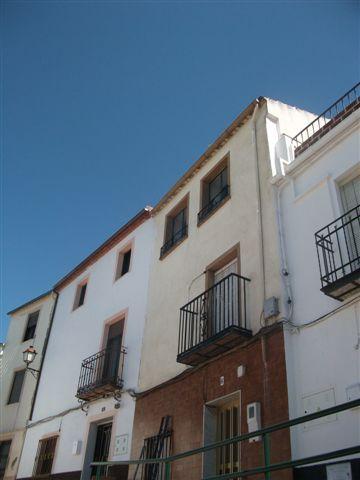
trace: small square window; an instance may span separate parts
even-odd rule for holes
[[[78,285],[76,292],[74,304],[74,310],[83,305],[84,304],[87,287],[87,281],[85,281]]]
[[[28,315],[27,325],[24,336],[23,341],[30,340],[28,339],[33,339],[35,335],[35,332],[39,316],[40,311],[37,311],[32,313]]]
[[[130,268],[131,258],[132,252],[131,248],[128,249],[120,252],[118,256],[118,260],[115,279],[116,280],[123,276],[124,275],[129,272]]]
[[[13,381],[9,397],[8,404],[18,403],[19,402],[23,384],[25,374],[25,370],[20,370],[22,371],[16,371],[14,375]]]
[[[37,453],[35,461],[34,474],[35,476],[40,475],[49,475],[51,474],[57,440],[58,436],[47,438],[39,441]]]

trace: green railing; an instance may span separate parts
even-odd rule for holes
[[[356,454],[360,453],[360,444],[350,447],[334,451],[294,460],[290,460],[271,464],[270,445],[270,434],[277,431],[341,412],[360,407],[360,399],[356,399],[312,414],[308,414],[300,417],[273,425],[259,430],[207,445],[203,447],[162,458],[122,461],[93,462],[91,466],[96,467],[96,480],[100,480],[102,468],[117,465],[128,465],[156,463],[165,463],[165,479],[170,480],[171,476],[171,463],[187,457],[197,455],[227,445],[244,441],[254,437],[263,436],[264,461],[264,465],[254,468],[237,472],[217,475],[209,477],[204,477],[203,480],[219,480],[236,479],[261,474],[265,474],[265,479],[270,480],[272,472],[329,460]]]

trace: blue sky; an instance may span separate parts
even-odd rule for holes
[[[268,96],[318,113],[359,80],[359,2],[310,2],[274,1],[270,2],[154,1],[3,1],[1,5],[2,59],[1,159],[2,171],[2,202],[1,339],[5,337],[7,325],[6,312],[49,289],[60,278],[145,205],[154,204],[245,106],[258,96]]]

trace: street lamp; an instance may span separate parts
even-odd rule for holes
[[[29,370],[35,378],[39,375],[39,370],[34,369],[29,366],[34,360],[37,354],[36,350],[33,346],[29,346],[23,353],[23,360],[26,365],[26,370]]]

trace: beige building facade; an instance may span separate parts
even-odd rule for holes
[[[9,312],[10,320],[7,337],[0,360],[1,364],[0,379],[1,388],[0,399],[0,440],[1,462],[0,478],[12,480],[16,478],[18,468],[26,431],[26,427],[31,416],[37,388],[38,377],[37,373],[26,370],[22,352],[32,345],[38,354],[31,366],[34,370],[40,370],[43,358],[44,350],[49,333],[56,302],[56,294],[51,291]]]

